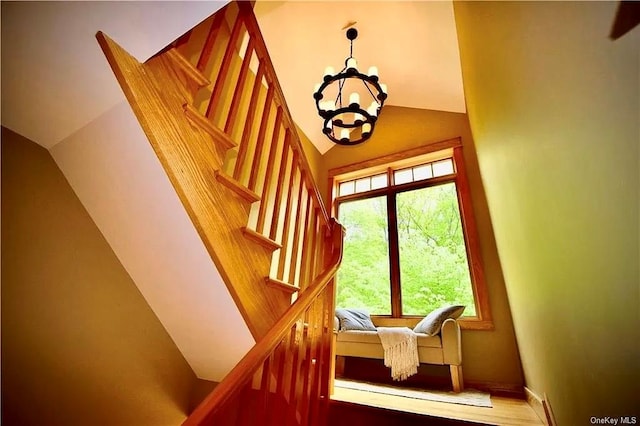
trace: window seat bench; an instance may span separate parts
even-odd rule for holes
[[[433,336],[417,333],[418,354],[420,362],[426,364],[449,365],[454,392],[459,392],[463,390],[463,385],[460,326],[456,320],[449,318],[443,322],[439,334]],[[336,371],[339,375],[343,373],[344,367],[344,357],[354,357],[378,359],[384,359],[384,351],[377,331],[344,330],[335,332],[336,364]]]

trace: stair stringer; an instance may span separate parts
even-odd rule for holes
[[[104,34],[98,33],[97,38],[126,97],[211,257],[254,338],[261,339],[290,304],[290,296],[283,292],[264,285],[264,277],[269,275],[272,251],[244,237],[242,229],[247,223],[250,205],[216,180],[215,173],[222,170],[225,148],[217,147],[211,137],[190,122],[184,112],[183,105],[188,101],[184,96],[184,90],[174,78],[162,59],[157,56],[143,65]]]

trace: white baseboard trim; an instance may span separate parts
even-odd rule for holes
[[[546,417],[547,423],[550,426],[557,426],[557,423],[552,409],[547,395],[545,392],[543,395],[543,406]]]
[[[526,386],[524,388],[525,396],[527,403],[531,406],[533,410],[540,419],[545,425],[549,425],[548,421],[547,421],[543,404],[543,400]]]
[[[542,398],[525,386],[524,388],[526,401],[532,408],[536,414],[540,419],[546,426],[557,426],[557,424],[546,393],[544,393]]]

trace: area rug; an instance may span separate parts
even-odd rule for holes
[[[337,387],[391,395],[432,401],[491,408],[492,406],[490,394],[470,389],[459,393],[441,391],[423,390],[412,388],[403,388],[392,386],[381,385],[370,383],[336,379],[334,385]]]

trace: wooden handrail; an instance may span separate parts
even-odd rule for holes
[[[342,260],[344,228],[334,219],[330,219],[330,225],[333,251],[331,260],[328,267],[318,275],[311,285],[290,307],[271,329],[240,361],[201,403],[184,422],[183,426],[203,425],[207,420],[217,409],[221,408],[242,390],[244,384],[250,380],[255,372],[275,350],[277,346],[284,338],[299,318],[311,305],[318,297],[335,275]]]

